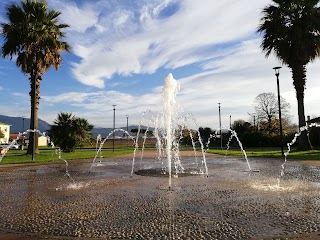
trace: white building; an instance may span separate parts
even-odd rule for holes
[[[38,146],[48,146],[48,137],[46,136],[39,136],[38,139]]]
[[[10,129],[11,125],[1,122],[0,123],[0,130],[4,135],[4,137],[2,138],[0,138],[0,144],[8,144],[10,135]]]

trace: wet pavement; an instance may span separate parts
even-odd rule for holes
[[[74,182],[65,175],[65,166],[63,162],[43,165],[25,165],[12,168],[0,166],[0,239],[152,239],[320,239],[320,167],[306,165],[296,162],[288,162],[285,166],[285,175],[279,179],[282,160],[260,159],[249,159],[251,167],[259,172],[248,172],[248,165],[242,158],[206,157],[209,171],[208,177],[198,174],[188,174],[172,178],[173,191],[163,190],[168,188],[168,179],[164,177],[134,175],[131,179],[131,158],[103,159],[92,166],[90,161],[75,161],[69,162],[68,170]],[[152,158],[135,161],[135,170],[150,168],[158,170],[163,164]],[[199,171],[201,163],[197,168],[194,158],[186,157],[182,162],[189,172]]]

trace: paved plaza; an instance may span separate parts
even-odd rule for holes
[[[208,177],[193,173],[201,167],[201,159],[197,164],[190,153],[181,157],[182,163],[190,174],[171,178],[174,191],[162,190],[168,186],[168,178],[163,176],[143,176],[134,174],[130,179],[132,156],[110,159],[102,159],[93,164],[90,160],[69,162],[68,170],[72,179],[65,176],[65,165],[63,161],[41,165],[0,166],[0,239],[24,239],[28,240],[39,239],[320,239],[320,167],[302,164],[298,162],[288,162],[285,166],[285,175],[279,179],[282,161],[271,159],[249,159],[251,167],[260,172],[248,172],[247,162],[241,158],[236,158],[208,155],[206,159],[209,171]],[[160,169],[166,163],[159,162],[149,153],[145,153],[145,159],[136,159],[135,170],[144,169]]]

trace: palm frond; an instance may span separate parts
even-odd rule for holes
[[[8,5],[7,12],[8,23],[2,25],[2,34],[5,40],[2,49],[2,57],[10,57],[17,56],[17,65],[20,66],[22,71],[27,74],[31,74],[35,68],[42,74],[52,66],[58,69],[61,63],[61,57],[60,53],[63,51],[69,51],[69,45],[60,39],[66,36],[61,30],[65,29],[70,26],[66,24],[58,24],[58,20],[57,18],[61,13],[53,10],[49,10],[46,1],[26,0],[21,2],[21,6],[14,4]],[[23,66],[23,64],[29,64],[29,66]]]

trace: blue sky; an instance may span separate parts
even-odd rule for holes
[[[145,110],[162,111],[161,92],[164,79],[171,72],[182,88],[176,98],[184,112],[193,114],[199,126],[219,128],[218,102],[222,103],[221,108],[222,126],[229,126],[229,115],[234,120],[241,119],[250,120],[248,113],[254,113],[254,98],[262,92],[277,92],[275,75],[272,68],[282,64],[271,55],[267,60],[259,48],[261,36],[256,33],[262,8],[272,1],[266,0],[225,0],[221,1],[211,0],[141,0],[137,1],[121,0],[47,0],[49,7],[61,12],[60,22],[69,24],[70,28],[66,32],[66,40],[72,46],[71,54],[63,53],[63,63],[58,72],[51,68],[44,76],[41,85],[41,96],[39,117],[51,124],[59,112],[71,112],[77,116],[86,118],[97,127],[112,127],[113,115],[112,105],[116,104],[116,127],[126,126],[126,115],[129,115],[129,124],[138,124]],[[12,116],[30,116],[29,81],[10,59],[0,59],[0,95],[1,107],[0,114]],[[319,101],[320,83],[318,79],[320,71],[318,60],[308,65],[307,80],[305,95],[305,114],[314,117],[319,116]],[[290,69],[284,66],[280,72],[280,84],[281,94],[291,105],[292,122],[297,123],[297,107]],[[1,0],[0,5],[0,21],[5,22],[5,6],[11,2],[19,1]]]

